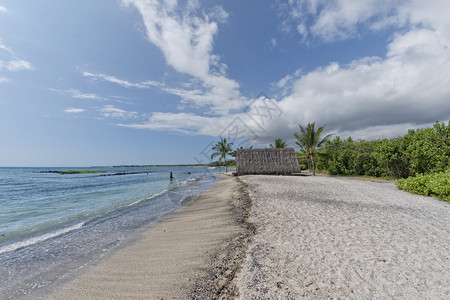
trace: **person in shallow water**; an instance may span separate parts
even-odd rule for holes
[[[171,171],[170,173],[170,179],[172,180],[173,179],[173,175]]]

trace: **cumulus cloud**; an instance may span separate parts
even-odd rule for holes
[[[289,20],[293,23],[299,34],[303,37],[303,41],[307,41],[307,37],[316,37],[325,42],[332,42],[338,40],[342,40],[358,36],[362,30],[368,29],[375,30],[380,30],[390,26],[404,24],[406,20],[403,15],[399,14],[398,8],[406,1],[402,0],[363,0],[359,1],[347,0],[292,0],[287,3],[283,3],[281,6],[282,11],[287,15]],[[284,21],[285,26],[290,22]]]
[[[342,0],[329,2],[307,1],[291,1],[303,11],[292,12],[294,17],[307,13],[314,16],[306,34],[322,38],[326,42],[348,38],[357,33],[359,25],[364,24],[369,27],[375,24],[378,28],[383,23],[387,26],[408,24],[408,30],[397,31],[387,46],[386,57],[367,57],[356,60],[347,65],[342,65],[337,62],[316,69],[293,80],[291,74],[283,78],[275,85],[290,92],[278,103],[285,113],[282,121],[286,128],[292,128],[292,124],[299,122],[317,121],[344,135],[353,135],[366,138],[376,138],[382,136],[393,136],[404,134],[406,129],[429,125],[436,120],[446,121],[450,118],[450,22],[445,13],[450,7],[450,3],[443,1],[390,1],[384,5],[377,1],[360,1],[356,3]],[[385,131],[390,128],[390,135]]]
[[[184,94],[182,89],[178,89],[177,93],[184,101],[200,107],[207,107],[211,113],[219,114],[225,114],[232,110],[242,108],[245,98],[240,95],[238,82],[226,77],[225,71],[227,66],[220,62],[220,57],[213,53],[213,40],[218,31],[217,22],[224,22],[229,15],[221,7],[217,7],[209,12],[204,14],[200,17],[195,13],[199,5],[197,1],[188,0],[185,6],[181,7],[177,1],[171,1],[153,0],[149,1],[135,0],[121,0],[125,5],[134,6],[141,14],[146,30],[147,39],[160,49],[164,56],[167,63],[177,71],[194,77],[201,85],[195,90],[186,90]]]
[[[274,134],[279,132],[284,123],[279,121],[283,118],[283,113],[275,100],[262,96],[254,99],[250,102],[248,107],[242,112],[223,116],[201,116],[190,113],[163,113],[161,112],[153,113],[147,121],[142,123],[120,124],[122,126],[138,129],[143,129],[163,131],[169,131],[192,135],[220,136],[225,137],[234,142],[237,147],[239,143],[246,142],[250,144],[257,144],[263,142],[268,142]]]
[[[8,10],[6,7],[0,5],[0,13],[6,13]]]
[[[291,20],[298,20],[297,29],[302,35],[300,39],[319,38],[326,44],[357,36],[364,30],[378,30],[389,27],[394,28],[391,40],[386,46],[386,55],[382,57],[363,57],[346,64],[333,62],[305,73],[300,69],[293,74],[287,74],[271,85],[279,91],[280,98],[275,103],[280,112],[272,115],[260,106],[251,106],[244,112],[236,114],[226,114],[219,117],[179,113],[155,113],[144,123],[121,125],[143,129],[173,131],[188,134],[198,134],[216,136],[222,134],[235,120],[239,121],[242,139],[250,139],[256,144],[265,144],[277,136],[292,141],[292,133],[298,130],[298,124],[316,121],[319,125],[325,124],[327,129],[343,137],[350,136],[367,139],[398,136],[405,134],[407,129],[430,126],[435,120],[446,121],[450,120],[450,20],[446,14],[450,9],[450,2],[435,0],[424,2],[419,0],[403,1],[352,1],[292,0]],[[182,95],[199,103],[208,103],[201,90],[183,90],[171,89],[172,93]],[[231,85],[230,89],[218,90],[218,94],[231,90],[237,91],[239,87]],[[308,16],[306,23],[302,16]]]

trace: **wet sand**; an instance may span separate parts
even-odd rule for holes
[[[227,277],[235,273],[238,266],[232,256],[237,253],[236,242],[241,244],[244,230],[239,215],[243,215],[239,211],[239,189],[240,185],[234,177],[219,175],[222,179],[211,188],[196,198],[187,202],[175,212],[159,223],[145,231],[132,243],[120,249],[84,271],[78,277],[65,283],[54,294],[44,297],[47,299],[176,299],[203,298],[233,290]]]

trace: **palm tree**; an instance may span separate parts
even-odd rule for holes
[[[213,147],[212,148],[213,151],[216,151],[212,153],[211,158],[212,159],[217,156],[221,156],[219,158],[219,164],[221,161],[223,157],[225,159],[225,163],[226,171],[227,173],[227,161],[226,156],[232,151],[231,146],[234,144],[232,143],[228,143],[226,139],[227,138],[221,138],[219,142]]]
[[[274,145],[270,144],[270,148],[285,148],[287,147],[287,143],[281,139],[275,139]]]
[[[294,136],[297,140],[296,144],[300,147],[300,149],[305,155],[311,159],[312,166],[313,170],[313,176],[315,176],[315,172],[314,155],[317,149],[324,145],[329,139],[333,134],[329,134],[322,138],[321,135],[325,127],[326,126],[322,126],[315,130],[315,122],[307,124],[306,128],[299,125],[300,129],[300,133],[294,133]]]

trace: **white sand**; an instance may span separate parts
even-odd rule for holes
[[[253,202],[250,219],[257,227],[257,232],[250,244],[242,269],[235,280],[242,299],[450,299],[450,204],[432,198],[413,195],[398,190],[393,183],[383,183],[321,176],[311,177],[245,176],[239,178],[249,184],[249,192]]]

